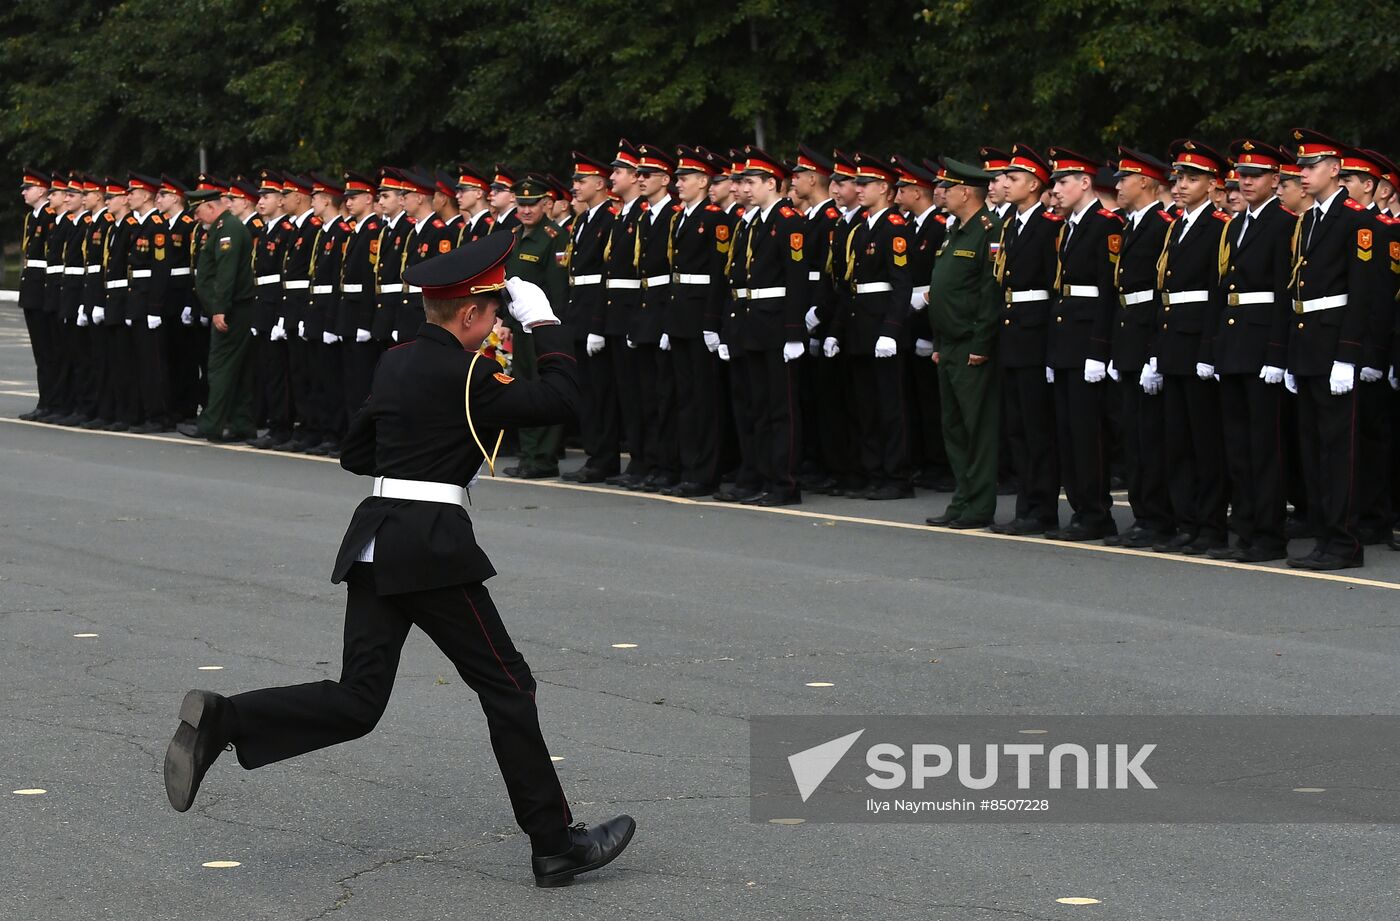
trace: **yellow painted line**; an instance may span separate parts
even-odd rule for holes
[[[637,644],[629,643],[615,643],[611,644],[612,648],[623,649],[632,649],[637,648]]]
[[[1088,905],[1100,904],[1100,900],[1088,897],[1063,897],[1055,899],[1057,903],[1067,905],[1081,906]]]
[[[12,791],[13,795],[30,796],[37,796],[46,794],[48,791],[42,788],[24,788]]]
[[[805,683],[805,686],[813,688],[823,688],[834,687],[834,683],[826,681],[813,681]]]
[[[222,869],[229,868],[233,868],[241,866],[240,861],[226,860],[215,860],[202,863],[201,867],[208,868]]]
[[[963,530],[935,527],[926,524],[811,511],[788,507],[764,508],[630,491],[609,487],[545,480],[525,480],[506,478],[501,481],[513,486],[565,490],[699,507],[707,509],[768,514],[809,519],[822,524],[843,523],[912,531],[949,537],[1028,543],[1043,549],[1084,552],[1135,557],[1167,563],[1184,564],[1254,572],[1379,589],[1400,591],[1400,583],[1340,574],[1236,562],[1175,554],[1161,554],[1148,550],[1083,543],[1053,541],[1034,536],[999,534],[984,530]],[[84,435],[139,439],[177,445],[233,451],[296,460],[338,464],[338,459],[287,452],[266,451],[239,444],[221,444],[179,436],[96,431],[57,426],[0,416],[0,422]],[[490,482],[493,478],[483,477],[480,483]]]

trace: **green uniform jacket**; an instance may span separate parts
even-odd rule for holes
[[[237,314],[251,309],[254,297],[251,250],[252,243],[248,228],[226,210],[210,227],[199,250],[196,288],[205,313],[208,317]]]
[[[989,356],[993,354],[997,336],[996,325],[1004,297],[994,275],[993,245],[998,237],[996,220],[984,207],[965,222],[959,222],[946,237],[936,256],[930,282],[928,314],[936,346],[940,348],[966,342],[968,353]]]
[[[567,236],[559,231],[552,221],[544,219],[531,230],[522,225],[517,229],[518,241],[507,262],[506,277],[517,276],[523,280],[531,282],[543,289],[556,313],[567,307],[568,275],[561,259]]]

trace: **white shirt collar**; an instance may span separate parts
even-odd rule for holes
[[[602,201],[588,209],[584,220],[592,220],[592,219],[600,208],[607,204],[608,201],[605,197]]]
[[[649,206],[649,215],[653,224],[654,224],[658,216],[671,202],[671,197],[668,192],[660,201]]]
[[[1257,219],[1265,208],[1271,203],[1277,200],[1277,196],[1274,196],[1256,208],[1247,210],[1247,216],[1252,220]]]
[[[1029,207],[1022,211],[1018,211],[1015,216],[1018,226],[1018,231],[1023,230],[1026,224],[1039,207],[1041,207],[1041,203],[1037,200]]]
[[[867,216],[866,220],[867,226],[873,229],[877,220],[889,209],[887,206],[872,214]]]
[[[485,207],[471,215],[468,220],[470,224],[474,226],[483,216],[490,213],[490,209]]]
[[[1335,192],[1324,201],[1315,201],[1313,208],[1319,212],[1319,217],[1324,217],[1331,206],[1344,192],[1344,188],[1339,187]]]
[[[1183,223],[1183,232],[1184,234],[1203,212],[1214,205],[1208,196],[1195,210],[1188,213],[1183,213],[1180,219]]]
[[[388,225],[391,229],[395,228],[397,223],[406,213],[406,211],[401,211],[392,218],[386,219]]]
[[[108,207],[105,205],[93,213],[93,218],[95,222],[102,214],[108,211]]]
[[[420,233],[437,217],[436,212],[430,212],[428,216],[421,220],[415,221],[414,228],[415,234]]]
[[[74,213],[72,219],[75,224],[79,222],[84,214],[90,213],[85,209],[81,209]]]
[[[687,218],[704,202],[704,199],[700,199],[685,206],[683,216]]]
[[[626,216],[640,198],[640,194],[623,203],[621,210],[621,216]]]
[[[1087,204],[1081,210],[1070,215],[1068,222],[1075,226],[1089,210],[1099,205],[1098,199],[1094,198],[1089,200]]]
[[[143,214],[142,213],[133,211],[132,213],[136,218],[139,223],[143,223],[156,209],[153,207]]]
[[[294,218],[293,220],[297,227],[303,226],[306,220],[314,213],[314,209],[307,209],[307,210]]]
[[[1158,203],[1154,201],[1149,203],[1140,209],[1131,213],[1129,217],[1130,226],[1136,227],[1146,215],[1153,210]]]
[[[46,206],[46,202],[42,201],[33,209],[33,216],[38,217],[43,211]]]
[[[504,221],[516,210],[516,206],[512,205],[504,212],[497,218],[497,221]]]
[[[915,230],[916,233],[920,231],[924,222],[936,209],[936,205],[930,205],[926,210],[914,218]]]
[[[761,217],[763,220],[767,220],[768,216],[774,208],[779,206],[782,199],[778,199],[766,207],[761,210]]]

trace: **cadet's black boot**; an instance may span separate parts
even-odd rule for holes
[[[578,874],[595,870],[609,863],[624,851],[635,831],[636,823],[630,816],[623,814],[589,828],[582,822],[568,828],[573,844],[568,850],[556,855],[532,857],[532,866],[537,887],[556,887],[569,885]]]
[[[191,690],[186,695],[180,708],[180,723],[168,747],[164,764],[164,776],[167,794],[171,804],[177,811],[184,812],[191,807],[200,784],[206,772],[233,737],[233,710],[226,698],[211,691]]]

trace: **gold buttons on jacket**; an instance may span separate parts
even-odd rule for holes
[[[1227,325],[1233,326],[1236,322],[1234,318],[1229,318],[1227,321]]]
[[[1004,320],[1004,325],[1008,325],[1008,327],[1011,323],[1011,320],[1008,318]]]
[[[1172,307],[1168,306],[1164,306],[1163,309],[1164,313],[1169,313]]]
[[[1306,325],[1302,322],[1298,322],[1297,327],[1299,330],[1304,329],[1304,325]]]
[[[1163,325],[1162,323],[1162,328],[1164,331],[1168,329],[1168,324],[1164,323]]]
[[[1059,323],[1063,321],[1063,316],[1061,316],[1057,315],[1056,319],[1057,323]]]

